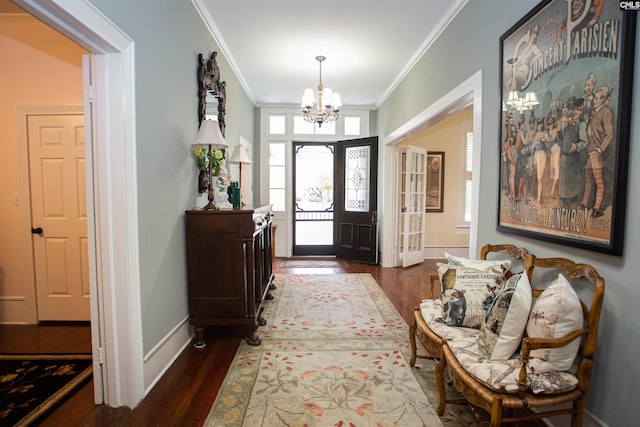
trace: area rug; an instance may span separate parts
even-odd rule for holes
[[[262,346],[252,346],[242,342],[204,425],[209,426],[338,426],[476,426],[476,420],[469,409],[462,405],[447,405],[446,416],[438,417],[434,408],[438,398],[433,369],[414,369],[409,366],[410,350],[407,325],[369,273],[362,274],[310,275],[277,275],[272,300],[267,301],[263,315],[268,324],[258,328],[258,335],[262,340]]]
[[[0,425],[27,426],[31,424],[50,409],[74,392],[92,373],[92,355],[0,355]]]
[[[280,261],[279,267],[284,268],[335,268],[346,267],[347,263],[343,260],[325,259],[293,259],[289,260],[284,260]]]

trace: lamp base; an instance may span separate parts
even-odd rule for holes
[[[208,204],[202,208],[204,209],[202,210],[218,210],[218,208],[214,202],[214,194],[211,182],[212,177],[210,177],[208,192]]]
[[[213,201],[210,201],[207,205],[202,208],[204,210],[219,210],[219,208],[215,205]]]

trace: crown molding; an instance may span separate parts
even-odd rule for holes
[[[229,64],[233,72],[239,81],[243,89],[250,101],[252,105],[256,104],[255,100],[245,79],[223,38],[221,34],[215,25],[213,19],[208,12],[202,0],[192,0],[192,3],[206,26],[209,30],[223,55]]]

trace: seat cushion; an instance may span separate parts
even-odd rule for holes
[[[514,354],[520,345],[528,319],[532,301],[531,288],[527,274],[519,273],[509,278],[502,289],[497,295],[483,321],[478,338],[479,354],[482,359],[495,360],[507,360]]]
[[[559,274],[552,284],[546,288],[534,303],[526,326],[527,336],[534,338],[560,338],[583,327],[583,314],[580,301],[572,286],[563,275]],[[571,368],[580,346],[580,339],[577,338],[566,346],[554,349],[539,349],[530,351],[530,357],[538,359],[539,363],[536,367],[536,372],[559,371],[565,371]]]
[[[519,371],[522,365],[520,359],[516,357],[503,361],[497,361],[479,360],[478,345],[475,339],[469,338],[448,342],[447,344],[455,356],[460,365],[471,375],[480,382],[495,391],[512,394],[518,392],[518,379]],[[569,372],[553,372],[537,373],[527,372],[527,386],[535,394],[550,394],[568,391],[575,388],[578,382],[576,376]]]
[[[485,314],[489,309],[496,294],[500,289],[505,279],[506,270],[501,266],[488,267],[482,270],[466,267],[456,266],[448,264],[438,263],[437,268],[440,281],[443,290],[441,298],[443,306],[442,321],[451,326],[461,326],[479,329]]]
[[[449,326],[442,321],[442,301],[438,299],[428,299],[422,301],[420,305],[420,312],[427,326],[437,335],[442,338],[447,340],[476,339],[480,330],[469,328]]]

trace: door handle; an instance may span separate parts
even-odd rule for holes
[[[42,235],[43,233],[43,229],[41,227],[33,228],[33,226],[31,230],[32,234],[37,234]]]

